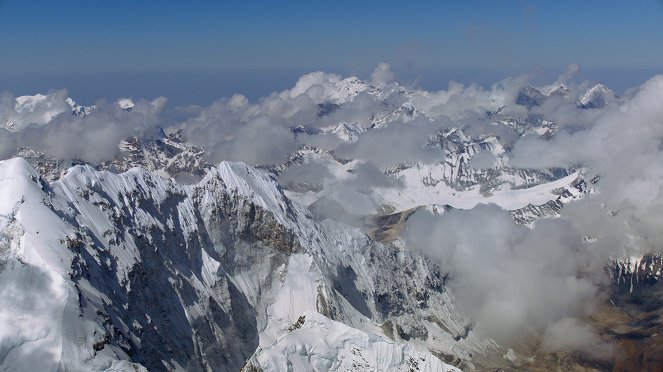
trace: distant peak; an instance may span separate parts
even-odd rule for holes
[[[135,105],[133,101],[131,99],[127,98],[122,98],[118,100],[117,103],[123,110],[130,111]]]
[[[584,109],[599,108],[605,107],[612,101],[616,98],[614,92],[604,85],[599,83],[595,85],[591,88],[581,97],[579,101],[578,106]]]

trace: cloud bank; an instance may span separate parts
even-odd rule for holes
[[[123,138],[134,136],[149,136],[158,133],[161,113],[166,103],[166,98],[159,98],[152,101],[138,101],[129,112],[115,103],[100,101],[96,103],[93,114],[82,116],[72,115],[72,106],[67,101],[67,91],[56,91],[45,95],[40,95],[29,97],[14,97],[7,93],[3,94],[0,100],[0,119],[5,123],[5,128],[0,128],[0,152],[5,158],[16,154],[19,148],[26,147],[44,152],[59,159],[77,159],[96,164],[113,158],[119,153],[118,145]]]
[[[475,322],[478,331],[507,345],[515,343],[524,336],[543,334],[549,348],[557,350],[578,350],[576,343],[586,346],[603,344],[599,337],[589,337],[591,328],[578,319],[590,314],[602,299],[600,290],[607,280],[602,270],[607,257],[605,253],[584,242],[582,233],[565,219],[542,219],[532,228],[517,225],[509,213],[494,205],[480,205],[471,210],[453,210],[437,216],[421,210],[410,218],[406,232],[406,242],[412,247],[437,260],[451,275],[450,286],[461,307]],[[560,330],[569,320],[588,329],[582,341],[572,337],[560,337]]]

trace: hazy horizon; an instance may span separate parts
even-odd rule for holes
[[[118,72],[49,73],[35,74],[31,73],[13,74],[0,73],[1,91],[6,91],[16,96],[42,94],[55,90],[65,89],[71,97],[81,104],[91,105],[98,100],[114,100],[125,97],[136,99],[152,99],[162,96],[168,98],[168,106],[207,105],[219,99],[228,98],[235,94],[243,94],[253,103],[275,92],[279,92],[292,88],[301,76],[317,70],[293,69],[281,69],[275,70],[263,69],[256,71],[192,71]],[[445,90],[452,81],[466,85],[475,84],[487,88],[505,78],[526,75],[532,84],[546,84],[565,71],[566,65],[554,70],[524,72],[486,71],[482,72],[450,70],[428,71],[404,71],[399,73],[397,68],[393,68],[399,83],[408,87],[417,88],[433,91]],[[581,69],[574,78],[579,82],[586,81],[605,84],[618,94],[638,86],[656,74],[654,69],[586,70]],[[347,71],[330,69],[321,71],[328,73],[335,73],[345,77],[354,76],[369,81],[371,71]]]
[[[205,1],[184,5],[174,1],[137,3],[122,1],[92,6],[82,1],[37,4],[6,0],[0,2],[0,47],[4,54],[0,62],[0,90],[19,95],[42,93],[52,89],[67,89],[75,99],[89,104],[98,99],[168,97],[171,105],[208,104],[217,99],[240,92],[252,100],[292,87],[299,76],[316,70],[367,79],[378,63],[388,63],[402,84],[433,90],[445,89],[450,80],[487,86],[506,77],[525,74],[545,82],[563,72],[569,63],[580,65],[578,78],[604,83],[617,92],[642,84],[649,77],[660,71],[663,49],[655,47],[663,31],[663,7],[660,1],[646,1],[629,4],[588,2],[485,2],[477,1],[446,3],[425,2],[406,6],[394,1],[325,4],[294,1],[283,3],[256,1],[229,4]]]

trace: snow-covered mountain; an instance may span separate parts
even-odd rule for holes
[[[83,106],[78,104],[70,97],[68,97],[65,101],[70,107],[73,115],[82,117],[86,116],[90,114],[94,111],[96,110],[96,106],[93,105],[89,106]]]
[[[357,142],[360,136],[366,129],[357,123],[348,123],[342,122],[337,125],[332,127],[322,128],[321,133],[331,133],[337,136],[341,140],[345,142],[352,143]]]
[[[518,221],[529,222],[544,215],[554,214],[559,210],[561,190],[577,190],[573,187],[580,182],[580,173],[575,169],[523,169],[513,168],[508,165],[508,155],[499,139],[494,136],[467,136],[462,129],[452,129],[435,133],[424,146],[439,151],[439,160],[429,163],[404,163],[383,170],[384,174],[399,184],[373,188],[370,198],[387,213],[399,212],[428,205],[443,205],[466,210],[480,203],[495,203],[515,213]],[[279,174],[314,164],[323,168],[337,181],[352,180],[354,170],[362,165],[361,161],[339,158],[332,152],[309,146],[304,146],[292,155],[287,162],[274,168],[274,172]],[[284,186],[291,197],[305,205],[310,206],[336,192],[334,183],[326,186],[322,179],[315,183],[287,182]],[[535,135],[544,138],[554,135],[554,124],[544,120],[539,126],[521,124],[521,135]],[[473,164],[473,159],[480,156],[488,157],[490,164]],[[492,123],[510,127],[514,121],[503,120]]]
[[[519,105],[525,106],[529,108],[540,105],[544,102],[547,97],[542,92],[531,85],[527,84],[519,91],[515,103]]]
[[[180,131],[168,133],[162,131],[156,135],[148,137],[128,137],[122,140],[118,147],[119,152],[114,159],[92,165],[99,170],[109,170],[115,172],[123,172],[135,167],[142,167],[147,170],[164,177],[172,177],[185,181],[198,179],[205,174],[206,169],[213,167],[204,159],[204,149],[189,144],[184,140]],[[26,148],[20,148],[16,155],[26,160],[39,171],[40,175],[47,181],[54,181],[60,178],[72,166],[85,163],[79,159],[63,160],[48,155],[42,151]]]
[[[582,108],[586,109],[597,108],[602,108],[613,102],[616,98],[615,94],[609,88],[602,84],[597,84],[591,88],[582,96],[578,102],[578,105]]]
[[[8,112],[2,112],[0,117],[3,121],[3,127],[12,132],[20,131],[30,124],[41,125],[47,124],[54,118],[65,111],[70,108],[61,98],[61,94],[51,94],[47,95],[41,94],[37,94],[32,96],[22,96],[16,97],[12,110]]]
[[[221,163],[195,185],[181,186],[137,168],[119,175],[85,166],[72,167],[60,180],[47,184],[25,160],[15,159],[0,162],[2,234],[1,292],[13,305],[2,309],[0,346],[3,368],[48,369],[52,368],[95,369],[120,368],[128,360],[151,369],[238,369],[257,351],[252,364],[279,371],[289,356],[269,357],[269,350],[293,347],[312,351],[313,340],[288,334],[304,318],[303,328],[316,327],[327,329],[330,344],[340,336],[348,342],[334,349],[322,350],[321,363],[329,357],[358,350],[357,359],[366,359],[367,366],[410,368],[414,362],[419,370],[435,370],[445,365],[430,354],[430,350],[461,365],[470,366],[472,353],[492,347],[491,342],[475,336],[470,322],[455,310],[452,299],[444,288],[444,275],[435,265],[413,254],[373,242],[358,230],[332,222],[317,223],[307,211],[289,200],[269,175],[240,163]]]

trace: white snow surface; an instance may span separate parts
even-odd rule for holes
[[[121,108],[125,110],[129,110],[133,108],[135,105],[133,101],[131,99],[127,98],[122,98],[118,100],[117,103],[120,107]]]
[[[477,185],[461,191],[453,188],[447,183],[466,176],[458,175],[457,167],[449,166],[449,162],[439,162],[430,164],[416,163],[404,169],[389,174],[389,176],[400,182],[401,186],[374,187],[371,196],[377,205],[387,205],[392,207],[393,212],[399,212],[422,206],[433,205],[448,205],[457,209],[470,209],[479,204],[493,203],[507,210],[519,209],[529,205],[542,205],[559,197],[556,191],[560,188],[567,188],[580,177],[580,172],[574,172],[569,175],[550,182],[545,182],[529,187],[513,188],[511,184],[519,184],[530,180],[507,174],[500,175],[500,180],[504,182],[500,187],[488,194],[481,191],[481,186]],[[325,166],[336,182],[343,182],[355,177],[351,170],[362,162],[355,160],[345,163],[338,162],[328,155],[315,153],[302,153],[303,163],[317,163]],[[285,195],[308,207],[323,197],[335,198],[336,190],[332,184],[319,191],[311,191],[299,192],[287,190]],[[501,156],[503,152],[502,146],[494,142],[491,151]],[[468,162],[470,156],[462,160]],[[496,162],[503,161],[497,157]]]
[[[321,72],[315,72],[301,76],[295,86],[287,93],[290,98],[295,98],[303,94],[307,95],[317,103],[322,103],[329,102],[339,104],[350,101],[358,94],[369,89],[368,84],[355,77],[351,77],[343,79],[338,75]]]
[[[450,187],[445,182],[440,182],[431,187],[420,182],[426,177],[442,179],[446,176],[439,172],[449,169],[423,164],[404,170],[398,174],[404,184],[404,188],[380,188],[375,191],[383,203],[392,205],[398,213],[418,206],[435,205],[447,205],[459,209],[470,209],[479,204],[495,204],[506,210],[514,210],[522,208],[530,204],[535,205],[541,205],[559,197],[553,192],[560,188],[566,188],[579,177],[579,173],[575,172],[568,176],[554,181],[522,189],[513,189],[506,187],[497,190],[490,195],[485,195],[480,192],[480,187],[476,186],[466,191],[457,191]]]
[[[15,111],[20,112],[24,110],[30,111],[34,111],[37,105],[47,100],[47,96],[40,94],[30,96],[29,95],[16,97],[15,102],[16,100],[15,107]]]
[[[383,371],[387,372],[406,371],[419,371],[456,372],[461,370],[444,363],[429,353],[417,349],[409,345],[396,343],[388,339],[352,328],[313,312],[305,312],[302,316],[303,323],[295,325],[292,330],[267,347],[259,348],[254,356],[249,360],[248,365],[266,371],[287,371],[297,372],[320,371]]]
[[[597,84],[591,88],[580,98],[579,103],[581,107],[588,108],[601,108],[606,106],[614,101],[616,97],[614,93],[609,88],[602,84]]]
[[[2,113],[5,120],[4,127],[11,131],[21,131],[31,124],[40,125],[45,125],[51,121],[60,114],[69,110],[69,106],[63,100],[61,96],[64,92],[57,92],[46,95],[42,94],[20,96],[15,98],[14,110]]]
[[[90,343],[95,331],[95,325],[78,318],[78,302],[73,285],[67,278],[67,268],[71,260],[71,254],[62,248],[59,239],[71,233],[70,229],[51,211],[44,201],[46,195],[37,181],[39,176],[24,159],[17,158],[0,162],[0,246],[2,270],[0,270],[0,296],[2,303],[0,310],[0,370],[54,371],[64,368],[72,370],[103,369],[112,365],[111,360],[101,352],[96,358],[91,348],[81,348],[79,344]]]
[[[334,134],[341,140],[347,143],[353,143],[357,142],[361,134],[367,131],[360,124],[356,123],[350,123],[342,122],[337,125],[324,128],[323,127],[321,131],[324,133],[330,133]]]

